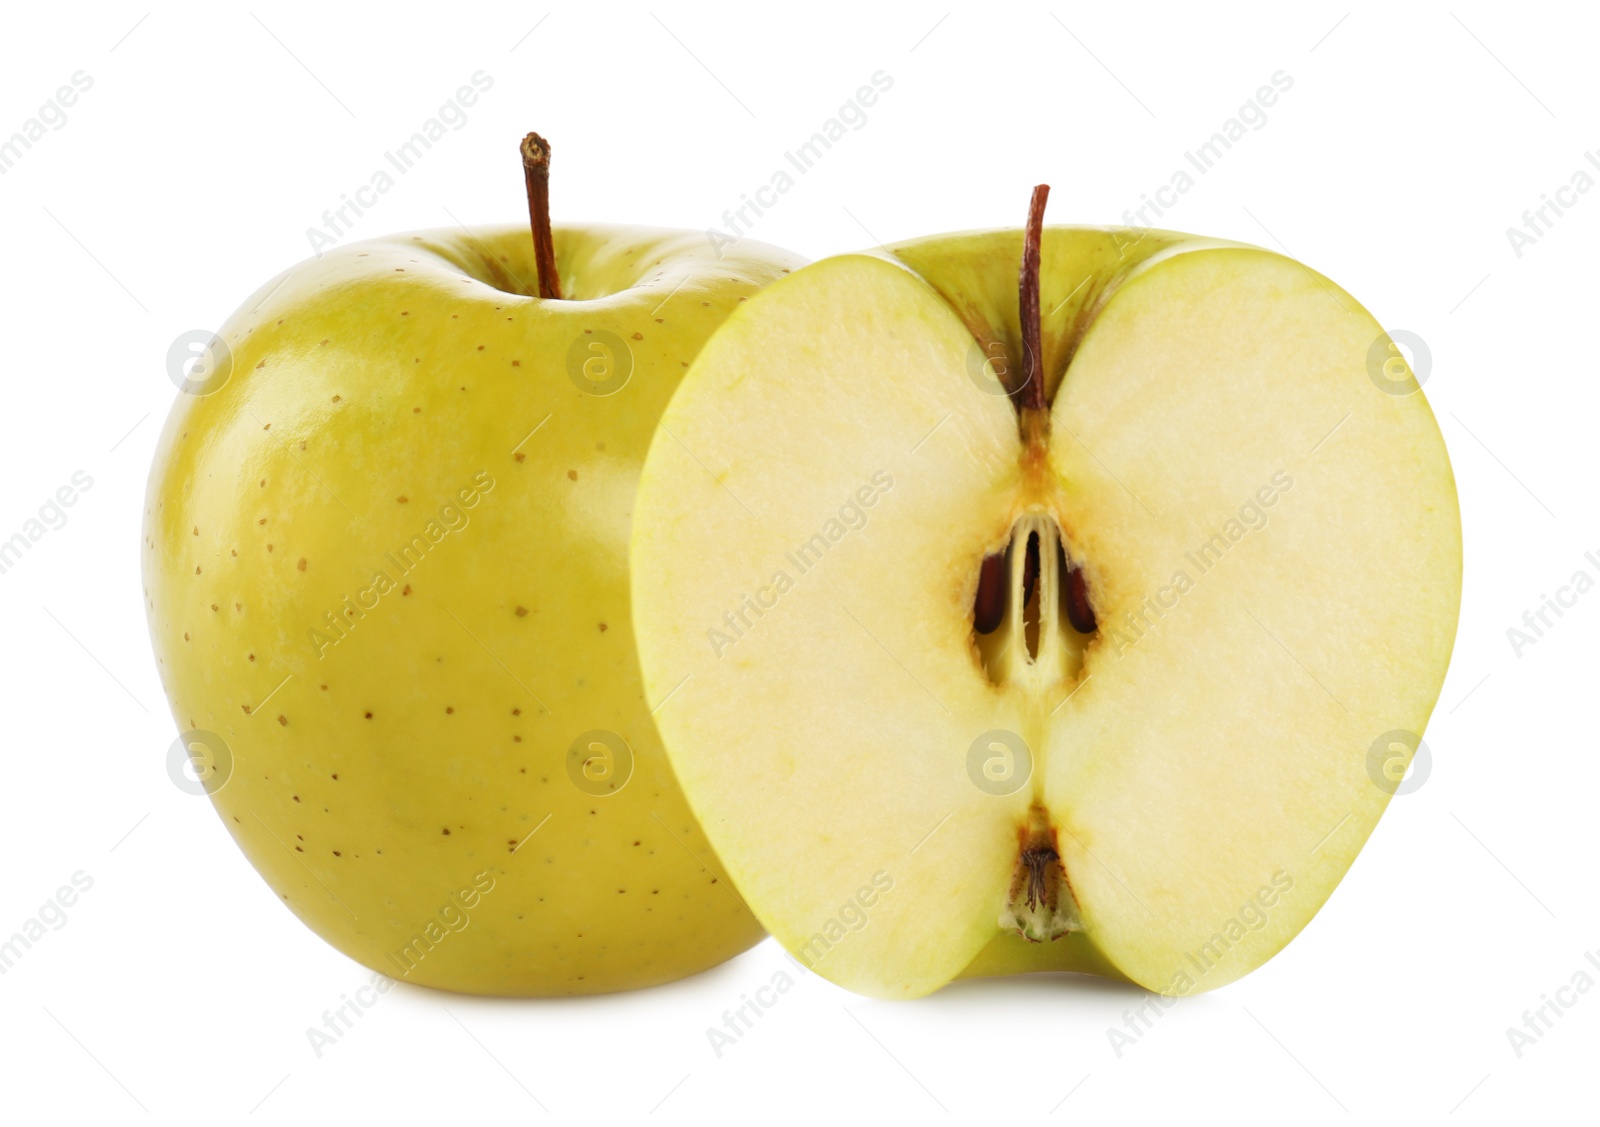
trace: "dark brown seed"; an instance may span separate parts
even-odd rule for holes
[[[1006,573],[1004,552],[986,556],[981,566],[979,582],[974,607],[974,625],[978,633],[986,635],[997,629],[1003,619],[1006,602]]]
[[[1097,628],[1097,622],[1089,600],[1086,583],[1082,569],[1078,567],[1072,567],[1066,572],[1065,597],[1069,621],[1076,631],[1086,634],[1094,633]]]

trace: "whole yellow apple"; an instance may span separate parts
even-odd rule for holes
[[[310,928],[354,960],[399,979],[476,994],[549,995],[601,992],[659,983],[699,971],[743,951],[762,935],[692,817],[664,756],[642,683],[630,621],[628,554],[636,483],[659,416],[703,342],[740,302],[802,261],[759,243],[714,250],[703,233],[592,225],[555,228],[545,248],[560,277],[541,276],[528,227],[423,232],[346,246],[290,269],[247,301],[218,334],[207,373],[172,409],[149,482],[142,553],[148,616],[161,676],[186,745],[209,758],[211,796],[228,830],[273,891]]]

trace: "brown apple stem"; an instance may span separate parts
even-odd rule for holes
[[[523,162],[540,298],[562,299],[549,216],[549,186],[550,146],[539,134],[530,132],[523,138],[520,147]]]
[[[1024,240],[1023,255],[1019,278],[1019,304],[1020,324],[1026,364],[1025,379],[1017,391],[1022,408],[1043,412],[1046,408],[1042,361],[1040,297],[1040,246],[1044,211],[1050,188],[1042,183],[1033,188]]]

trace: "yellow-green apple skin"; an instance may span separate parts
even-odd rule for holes
[[[749,241],[716,254],[702,233],[592,225],[554,230],[564,300],[541,300],[526,228],[423,232],[350,245],[293,268],[254,294],[220,331],[232,368],[220,390],[178,398],[160,441],[148,487],[142,553],[148,619],[161,677],[180,730],[216,733],[232,759],[211,796],[225,826],[275,894],[312,930],[356,961],[398,979],[477,995],[571,995],[646,986],[698,972],[745,950],[762,935],[689,812],[661,749],[634,652],[627,558],[636,484],[657,420],[704,340],[737,306],[801,260]]]
[[[1461,540],[1455,486],[1443,439],[1399,349],[1367,311],[1331,281],[1280,254],[1182,234],[1046,227],[1040,249],[1041,366],[1048,407],[1019,410],[992,371],[1025,372],[1018,309],[1019,230],[946,235],[813,263],[752,298],[707,344],[665,415],[642,476],[633,548],[634,611],[645,678],[678,779],[742,894],[773,935],[820,975],[870,996],[918,997],[958,977],[1058,969],[1121,977],[1168,995],[1215,989],[1266,962],[1319,911],[1376,825],[1424,729],[1448,668],[1460,602]],[[1005,615],[992,633],[979,631],[974,606],[985,559],[1008,550]],[[1080,575],[1095,621],[1071,612],[1072,571]],[[1039,544],[1037,583],[1025,578],[1030,540]]]

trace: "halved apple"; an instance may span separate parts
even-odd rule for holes
[[[1018,230],[949,235],[820,261],[767,288],[734,314],[700,354],[664,416],[644,469],[633,533],[633,607],[647,690],[676,773],[707,835],[759,920],[810,968],[844,987],[878,997],[919,997],[962,975],[1068,969],[1120,976],[1169,995],[1217,987],[1261,965],[1307,924],[1345,873],[1395,790],[1367,768],[1376,740],[1392,772],[1413,749],[1441,689],[1460,604],[1461,543],[1453,474],[1433,416],[1378,322],[1330,280],[1275,252],[1170,233],[1036,227],[1032,248]],[[1024,308],[1037,285],[1038,322],[1018,311],[1018,261]]]

